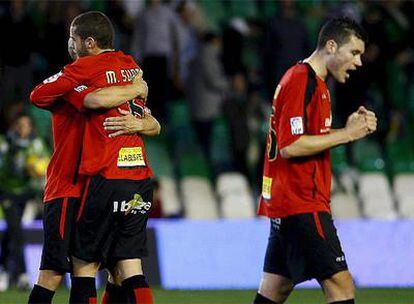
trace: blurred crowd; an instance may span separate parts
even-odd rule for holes
[[[89,10],[98,10],[108,14],[116,30],[115,47],[134,56],[144,72],[144,78],[149,86],[148,106],[163,126],[162,142],[171,159],[174,177],[180,179],[185,173],[178,162],[194,144],[202,157],[208,177],[214,182],[219,174],[226,171],[239,172],[247,179],[255,194],[259,194],[266,134],[274,89],[286,69],[296,62],[307,57],[315,46],[319,27],[327,18],[346,15],[360,22],[368,33],[369,40],[363,59],[364,67],[353,74],[346,85],[330,83],[334,110],[334,126],[343,127],[347,116],[362,104],[376,112],[379,119],[379,129],[374,139],[380,153],[386,161],[388,148],[400,142],[406,143],[402,153],[414,155],[414,39],[414,2],[409,0],[371,1],[366,0],[348,1],[313,1],[209,0],[190,1],[130,0],[92,0],[72,1],[15,0],[0,2],[0,25],[2,41],[0,45],[0,195],[4,214],[8,214],[11,201],[16,207],[8,225],[13,228],[20,221],[27,202],[41,198],[42,180],[52,146],[49,113],[31,106],[27,100],[33,86],[71,62],[67,52],[67,39],[71,20],[80,13]],[[17,279],[26,271],[6,264],[21,265],[15,260],[21,257],[2,248],[20,248],[21,232],[18,227],[10,233],[18,237],[11,239],[6,235],[3,239],[0,260],[0,268],[12,267]],[[346,163],[352,167],[357,161],[351,147],[345,151]],[[156,217],[162,216],[162,210],[158,207]],[[16,242],[8,247],[7,242]]]

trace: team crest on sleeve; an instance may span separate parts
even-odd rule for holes
[[[81,85],[73,89],[76,90],[74,91],[81,92],[87,89],[88,87],[84,85]]]
[[[304,133],[303,120],[303,118],[299,116],[300,117],[294,117],[290,118],[291,134],[294,135],[300,135]]]

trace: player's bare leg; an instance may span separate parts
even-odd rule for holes
[[[142,270],[141,259],[125,259],[127,260],[122,260],[117,263],[117,267],[119,271],[120,277],[122,281],[122,287],[127,295],[128,297],[129,303],[144,304],[153,304],[153,299],[151,289],[150,289]]]
[[[37,282],[34,286],[29,296],[28,303],[31,304],[40,303],[44,304],[48,303],[52,303],[52,299],[56,290],[62,282],[63,278],[62,274],[53,270],[40,270]]]
[[[40,270],[39,273],[37,284],[38,285],[49,290],[54,291],[59,287],[63,279],[63,275],[62,274],[52,270]]]
[[[264,272],[262,276],[262,279],[259,287],[258,294],[255,299],[254,304],[275,303],[279,304],[284,303],[292,291],[294,286],[291,280],[283,276],[278,275],[270,273]]]
[[[99,263],[92,263],[81,260],[75,257],[72,257],[73,263],[73,270],[72,283],[69,303],[83,304],[87,304],[96,301],[97,294],[96,292],[95,277],[97,272],[99,268]]]
[[[331,277],[327,279],[320,282],[322,288],[325,295],[326,301],[328,303],[334,303],[342,301],[342,303],[349,303],[343,301],[348,301],[350,303],[354,303],[355,292],[355,288],[352,277],[349,271],[342,271],[335,274]]]

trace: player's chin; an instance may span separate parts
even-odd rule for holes
[[[343,84],[346,83],[347,79],[348,78],[344,75],[339,75],[335,77],[335,80],[338,82]]]

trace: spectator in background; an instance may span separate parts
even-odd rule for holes
[[[166,107],[171,79],[178,79],[178,49],[177,27],[178,19],[176,13],[166,4],[159,0],[150,0],[149,4],[137,18],[135,23],[131,51],[142,64],[145,72],[145,77],[149,88],[150,106],[154,115],[159,119],[160,123],[164,123],[167,117]]]
[[[20,114],[15,120],[12,126],[5,136],[0,136],[0,204],[4,213],[7,225],[1,244],[0,267],[0,291],[6,290],[9,285],[9,280],[16,283],[17,287],[21,289],[29,289],[29,284],[26,269],[24,255],[24,239],[21,219],[23,214],[24,209],[28,200],[40,197],[40,195],[49,158],[48,152],[42,140],[34,134],[31,118],[24,114]]]
[[[114,42],[116,49],[129,50],[130,46],[130,42],[132,34],[133,28],[134,19],[126,8],[126,3],[134,1],[127,1],[123,2],[122,0],[112,0],[108,2],[108,6],[107,13],[114,25],[115,35],[115,40]]]
[[[26,7],[27,3],[21,0],[14,0],[12,1],[0,4],[0,27],[2,30],[2,42],[0,45],[0,110],[6,104],[18,99],[27,99],[29,94],[32,83],[32,78],[31,55],[33,46],[36,45],[35,40],[36,36],[34,31],[35,29],[33,22],[27,13]]]
[[[206,33],[203,38],[203,42],[200,50],[190,69],[191,88],[188,92],[188,98],[190,114],[193,125],[204,154],[210,166],[214,170],[211,154],[212,131],[214,120],[220,116],[225,93],[229,91],[229,84],[225,75],[220,58],[221,45],[221,41],[220,37],[212,33]]]
[[[249,131],[247,123],[248,93],[248,89],[247,68],[243,61],[243,55],[245,40],[250,33],[250,28],[247,22],[240,17],[231,19],[228,27],[224,29],[223,38],[223,57],[222,55],[224,69],[230,81],[231,85],[230,92],[224,104],[224,112],[228,121],[230,131],[232,156],[234,161],[234,170],[241,172],[248,178],[249,174],[247,166],[247,153],[249,142]]]
[[[271,19],[267,27],[268,31],[266,35],[264,63],[264,69],[266,80],[266,85],[268,96],[272,98],[274,91],[274,87],[279,81],[284,72],[293,64],[307,55],[310,51],[310,44],[308,38],[308,32],[303,22],[297,15],[295,4],[294,0],[284,0],[279,2],[279,10],[276,16]]]
[[[191,80],[189,77],[189,69],[197,54],[200,48],[199,34],[199,30],[193,23],[196,10],[195,4],[190,1],[184,0],[179,2],[176,8],[176,11],[179,17],[177,30],[179,45],[179,83],[176,83],[179,89],[186,91],[186,88],[191,87]]]

